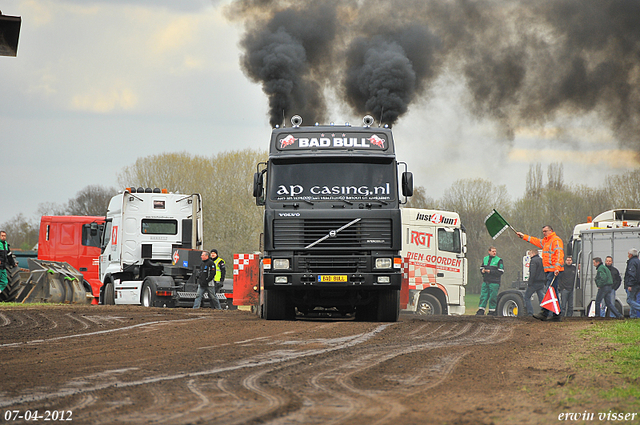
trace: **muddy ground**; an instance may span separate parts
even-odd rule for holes
[[[14,416],[35,415],[72,419],[73,423],[180,424],[205,423],[232,424],[411,424],[434,423],[457,424],[555,423],[564,411],[608,411],[612,402],[595,398],[578,401],[566,400],[566,388],[617,384],[583,372],[567,361],[568,353],[586,350],[578,331],[593,326],[593,320],[577,318],[560,323],[543,323],[528,319],[477,317],[435,317],[423,320],[403,315],[398,323],[372,323],[323,319],[282,322],[265,321],[246,311],[224,311],[108,306],[55,306],[16,308],[0,307],[0,354],[2,369],[0,385],[0,421],[14,415],[7,423],[26,422]]]

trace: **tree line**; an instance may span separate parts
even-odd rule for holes
[[[482,282],[479,267],[490,246],[496,247],[505,264],[505,274],[501,282],[504,287],[521,278],[522,258],[532,245],[522,241],[511,231],[505,231],[495,241],[490,237],[484,225],[484,219],[494,208],[517,230],[541,238],[541,227],[550,224],[565,243],[569,240],[574,226],[604,211],[615,208],[640,208],[640,170],[607,177],[600,188],[564,184],[562,164],[550,164],[545,173],[540,164],[531,165],[527,174],[525,193],[519,198],[512,201],[504,185],[497,185],[486,179],[463,179],[454,182],[439,199],[432,198],[424,186],[417,186],[407,206],[459,212],[467,233],[469,268],[468,293],[478,293]],[[265,151],[247,149],[208,156],[193,155],[186,153],[165,153],[139,158],[135,163],[123,168],[116,178],[121,191],[126,187],[165,188],[172,192],[189,194],[198,192],[203,196],[204,233],[205,249],[216,248],[221,256],[230,264],[234,253],[251,253],[259,250],[263,208],[256,206],[252,195],[253,177],[257,164],[268,157]],[[40,204],[36,217],[29,219],[22,213],[0,225],[8,234],[8,238],[13,247],[29,250],[37,244],[40,215],[105,215],[109,199],[119,191],[114,188],[93,185],[86,187],[64,204]]]
[[[531,165],[526,177],[525,191],[521,198],[511,200],[504,185],[496,185],[485,179],[465,179],[456,181],[448,188],[440,199],[431,198],[424,187],[418,187],[406,206],[412,207],[438,209],[458,212],[467,231],[469,274],[467,292],[478,293],[482,282],[479,270],[482,260],[491,246],[495,246],[499,257],[504,258],[505,270],[501,284],[503,289],[522,279],[523,255],[534,246],[518,238],[513,231],[507,230],[494,240],[489,235],[483,221],[495,208],[516,230],[542,239],[542,227],[549,224],[567,245],[576,224],[587,222],[589,218],[611,209],[628,208],[640,208],[640,170],[606,177],[601,187],[594,188],[583,185],[569,185],[564,183],[562,165],[558,163],[549,164],[546,176],[540,163]]]

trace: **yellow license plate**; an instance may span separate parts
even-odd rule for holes
[[[348,280],[347,275],[322,275],[318,276],[318,282],[347,282]]]

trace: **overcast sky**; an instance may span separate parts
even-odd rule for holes
[[[0,153],[2,157],[2,200],[0,204],[0,224],[22,213],[32,219],[40,203],[64,203],[87,185],[116,186],[116,174],[140,157],[167,152],[183,151],[201,155],[248,148],[266,149],[270,134],[267,99],[259,85],[248,80],[239,65],[242,25],[226,21],[222,8],[227,4],[202,0],[158,1],[144,0],[98,1],[0,0],[2,14],[23,17],[17,57],[0,57]],[[566,183],[600,186],[606,175],[620,173],[638,166],[631,151],[621,151],[609,129],[594,116],[562,116],[539,127],[516,127],[513,140],[504,140],[496,123],[467,114],[464,85],[447,73],[442,73],[425,98],[411,105],[408,113],[400,118],[394,129],[399,161],[406,161],[417,185],[425,186],[429,195],[437,199],[455,181],[462,178],[484,178],[505,186],[513,199],[522,196],[529,164],[541,162],[545,170],[549,162],[562,161]],[[332,122],[361,123],[361,117],[353,116],[345,106],[334,102],[329,108]]]

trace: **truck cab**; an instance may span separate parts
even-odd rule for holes
[[[186,254],[183,260],[177,250],[201,250],[203,246],[202,237],[202,202],[199,194],[188,195],[172,193],[162,189],[127,188],[124,192],[113,197],[109,203],[101,245],[102,251],[99,261],[100,267],[100,278],[104,285],[101,295],[102,302],[106,304],[134,304],[175,306],[181,279],[188,280],[199,263],[201,253]],[[146,284],[147,294],[142,296]]]
[[[409,208],[402,208],[402,247],[403,289],[401,293],[401,303],[406,302],[406,311],[422,315],[437,315],[442,314],[463,315],[465,311],[465,287],[467,283],[468,267],[466,255],[466,233],[456,212]]]
[[[293,319],[297,313],[305,315],[321,314],[352,315],[361,320],[396,321],[399,313],[401,223],[399,206],[402,200],[398,187],[402,180],[403,196],[410,196],[413,190],[411,173],[405,172],[399,177],[392,131],[388,128],[373,128],[373,118],[365,117],[363,128],[346,125],[301,126],[302,118],[294,116],[292,120],[293,127],[272,129],[268,162],[259,164],[254,179],[254,194],[257,204],[264,207],[264,232],[259,291],[259,314],[268,320]]]
[[[99,274],[98,259],[101,253],[100,244],[105,222],[105,217],[97,216],[42,216],[39,232],[38,249],[38,259],[42,260],[68,263],[82,274],[90,286],[94,299],[93,303],[97,304],[102,284]]]

